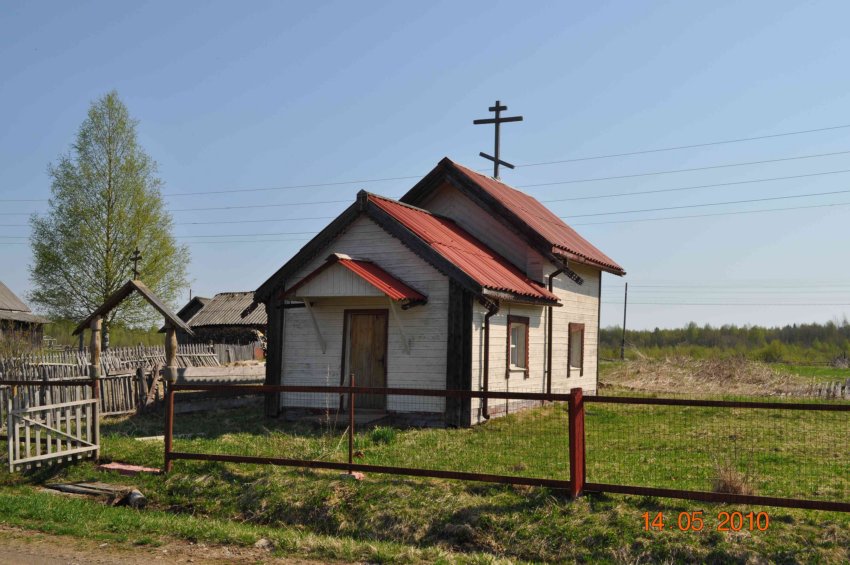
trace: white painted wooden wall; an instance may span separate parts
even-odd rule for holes
[[[581,287],[562,274],[555,279],[553,290],[561,300],[564,306],[553,308],[553,369],[552,392],[568,392],[570,388],[580,387],[590,393],[596,392],[597,386],[598,301],[600,271],[583,265],[573,265],[574,269],[585,280]],[[546,377],[545,373],[547,326],[547,307],[504,302],[498,314],[490,319],[490,344],[489,389],[495,391],[546,392]],[[508,315],[529,317],[529,374],[527,379],[522,371],[514,371],[505,379],[505,369],[507,361],[507,323]],[[472,384],[474,389],[479,390],[483,387],[484,319],[487,309],[475,302],[473,316]],[[568,327],[570,323],[585,323],[584,371],[575,368],[568,371],[567,365],[568,343]],[[480,420],[480,403],[473,399],[472,404],[473,423]],[[491,409],[498,403],[504,401],[490,400]],[[547,273],[554,271],[550,263],[547,267]]]
[[[447,318],[449,283],[448,278],[421,259],[366,216],[360,218],[287,282],[290,287],[321,265],[332,251],[372,261],[391,274],[427,296],[428,304],[398,311],[403,330],[410,342],[410,354],[406,353],[401,342],[402,335],[391,312],[389,312],[387,375],[388,387],[444,388],[446,376]],[[356,298],[318,297],[311,301],[327,346],[323,354],[307,309],[288,309],[285,314],[284,349],[282,368],[282,385],[338,385],[341,381],[343,314],[345,309],[389,309],[388,298],[365,296]],[[390,397],[387,409],[407,411],[444,411],[444,400],[440,398],[407,397]],[[283,406],[308,406],[323,409],[330,399],[300,394],[300,398],[282,398]],[[333,291],[325,282],[319,281],[316,292],[327,294]],[[348,270],[334,266],[329,269]]]

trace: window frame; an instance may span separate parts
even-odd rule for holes
[[[585,323],[568,323],[568,338],[567,342],[568,354],[568,378],[571,374],[571,372],[574,368],[579,370],[579,376],[583,376],[584,372],[585,348]],[[581,343],[580,352],[581,362],[579,366],[573,366],[573,360],[572,337],[574,332],[580,332],[581,338],[580,336]]]
[[[525,379],[529,378],[529,364],[530,357],[529,352],[530,338],[529,340],[530,321],[529,317],[512,315],[508,315],[507,321],[506,352],[506,378],[509,378],[512,371],[518,372],[522,369]],[[515,324],[522,324],[525,328],[524,336],[525,346],[525,367],[512,366],[511,362],[511,348],[512,326]]]

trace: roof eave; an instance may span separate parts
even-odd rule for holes
[[[552,299],[544,297],[536,297],[509,292],[501,290],[496,290],[488,288],[483,288],[482,295],[492,300],[503,301],[516,302],[525,304],[529,304],[560,307],[562,304],[560,300],[556,298]]]
[[[254,302],[261,303],[268,303],[274,295],[274,291],[285,283],[286,279],[293,274],[310,259],[322,252],[324,248],[359,216],[362,211],[362,204],[359,199],[351,205],[300,249],[297,253],[270,277],[254,292]]]

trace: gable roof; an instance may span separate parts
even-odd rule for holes
[[[254,294],[254,301],[264,303],[271,299],[276,290],[284,286],[287,280],[310,260],[324,252],[334,239],[360,216],[365,215],[439,271],[481,298],[491,297],[524,300],[556,305],[560,304],[557,296],[547,291],[544,287],[525,276],[521,271],[451,220],[391,199],[360,191],[355,202],[303,247],[274,274],[261,285]]]
[[[401,198],[402,202],[416,205],[425,201],[432,191],[440,186],[442,180],[447,180],[463,193],[496,217],[500,218],[526,237],[532,245],[544,252],[544,256],[557,255],[580,263],[584,263],[618,275],[625,275],[622,267],[584,238],[536,199],[500,181],[474,171],[445,157],[435,168]]]
[[[28,306],[22,301],[0,280],[0,319],[41,324],[51,322],[46,318],[33,314]]]
[[[428,211],[377,195],[369,194],[368,199],[425,242],[440,255],[455,265],[484,288],[531,298],[556,302],[558,298],[544,287],[529,278],[516,267],[458,225],[453,220],[435,215]]]
[[[152,306],[163,315],[166,321],[176,328],[182,329],[191,335],[194,335],[190,328],[164,303],[140,280],[128,280],[124,285],[114,292],[93,312],[75,328],[72,335],[77,335],[89,328],[92,321],[97,317],[105,316],[135,291],[140,295]]]
[[[354,274],[373,287],[393,300],[422,303],[428,300],[425,296],[389,273],[372,261],[360,259],[354,259],[345,254],[333,253],[324,263],[287,290],[287,295],[291,295],[332,266],[339,265]]]
[[[211,326],[265,326],[267,322],[266,311],[264,307],[255,308],[243,318],[242,313],[253,303],[253,292],[225,292],[217,294],[211,299],[187,322],[188,326],[193,328]]]

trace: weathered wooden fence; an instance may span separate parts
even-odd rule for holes
[[[262,345],[258,342],[240,345],[226,344],[211,344],[218,358],[219,364],[225,364],[244,361],[256,360],[263,357],[257,355],[258,351],[262,353]]]
[[[118,415],[136,412],[139,406],[149,403],[146,399],[155,399],[161,396],[156,394],[159,387],[157,377],[166,360],[164,347],[139,347],[109,349],[101,355],[100,401],[99,406],[101,415]],[[42,383],[60,382],[88,377],[88,351],[52,351],[33,353],[10,359],[0,359],[0,379],[34,382],[27,394],[38,395],[39,406],[56,402],[71,402],[86,399],[84,386],[50,387],[38,386]],[[217,353],[209,345],[197,344],[186,344],[178,347],[177,362],[179,367],[220,367]]]
[[[850,399],[850,377],[844,381],[828,382],[812,384],[804,395],[807,396],[821,398]]]
[[[99,448],[98,400],[92,382],[86,379],[32,384],[26,381],[4,381],[0,389],[0,398],[3,408],[2,413],[8,449],[8,463],[10,472],[38,467],[44,464],[67,462],[86,457],[97,457]],[[83,397],[69,400],[73,396]]]

